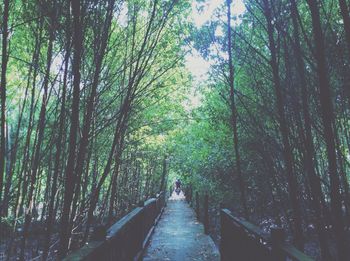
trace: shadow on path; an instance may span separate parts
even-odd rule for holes
[[[151,239],[151,241],[145,253],[143,260],[146,261],[185,261],[189,260],[208,261],[220,261],[219,254],[211,238],[204,234],[203,226],[197,220],[194,212],[186,202],[181,191],[179,195],[173,194],[171,198],[169,198],[167,205]]]

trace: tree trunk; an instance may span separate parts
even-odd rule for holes
[[[322,32],[318,1],[314,0],[307,0],[311,13],[315,50],[315,58],[317,65],[317,71],[320,103],[321,107],[321,116],[323,125],[324,139],[326,144],[329,174],[331,189],[331,206],[333,214],[333,224],[337,247],[339,260],[348,260],[349,258],[346,241],[347,243],[344,227],[342,208],[342,198],[340,194],[340,183],[338,175],[335,140],[334,115],[331,90],[326,62],[323,31]]]
[[[29,190],[27,199],[26,203],[26,207],[25,220],[23,228],[23,235],[21,245],[21,249],[20,260],[24,260],[25,256],[25,246],[28,235],[30,223],[31,223],[34,200],[33,196],[34,196],[35,185],[37,180],[37,175],[40,163],[41,149],[44,137],[44,133],[46,120],[46,109],[48,101],[48,89],[50,73],[52,58],[53,51],[54,31],[51,29],[50,33],[47,53],[47,57],[45,74],[43,84],[43,92],[42,101],[37,129],[38,134],[37,137],[37,142],[34,153],[33,158],[32,167],[29,178],[30,178]]]
[[[80,88],[80,81],[81,77],[80,70],[83,42],[82,26],[81,7],[80,0],[71,1],[71,7],[73,18],[73,59],[72,64],[73,86],[73,98],[71,108],[71,117],[70,121],[71,123],[69,137],[69,144],[68,159],[65,170],[64,195],[64,199],[61,222],[59,257],[63,258],[66,254],[68,250],[68,244],[71,234],[69,220],[70,222],[70,212],[76,179],[74,171],[74,168],[76,161],[77,133],[79,125],[79,110]]]
[[[266,18],[269,42],[269,47],[271,54],[271,59],[270,63],[273,75],[273,80],[275,89],[276,103],[277,108],[280,131],[282,138],[283,148],[283,152],[286,168],[286,172],[292,208],[294,240],[298,248],[303,249],[303,245],[302,214],[299,203],[298,194],[298,187],[297,180],[295,174],[293,170],[293,160],[292,149],[290,145],[289,138],[289,133],[287,124],[285,116],[284,105],[282,90],[280,80],[276,49],[274,35],[274,30],[272,20],[271,8],[270,5],[269,0],[263,0],[264,6],[264,14]]]
[[[0,91],[1,107],[0,130],[0,219],[3,213],[2,208],[2,194],[4,175],[5,166],[6,148],[6,132],[5,128],[6,122],[6,77],[8,58],[7,48],[8,44],[8,33],[9,35],[8,29],[9,7],[9,0],[4,0],[3,18],[2,25],[2,43],[1,74]]]
[[[109,37],[110,26],[113,15],[114,7],[115,0],[109,0],[108,9],[102,30],[103,34],[98,36],[98,41],[97,52],[94,59],[95,69],[90,95],[88,99],[85,117],[82,132],[82,136],[77,154],[75,173],[76,178],[75,185],[75,193],[73,203],[72,205],[71,222],[74,218],[76,213],[77,205],[78,200],[80,195],[80,189],[81,185],[80,183],[86,158],[86,154],[89,142],[89,135],[93,113],[95,107],[97,88],[98,87],[101,70]],[[69,223],[72,225],[72,222]]]
[[[159,190],[161,193],[161,191],[165,192],[165,184],[167,173],[167,155],[165,155],[163,161],[162,176]]]
[[[64,65],[65,63],[62,89],[61,100],[60,115],[58,128],[59,128],[55,144],[56,148],[53,173],[51,194],[50,196],[48,210],[48,214],[46,222],[46,228],[45,241],[43,253],[43,260],[47,259],[49,252],[53,222],[55,218],[55,197],[57,196],[58,178],[59,176],[62,157],[61,158],[62,148],[65,144],[61,142],[65,133],[66,101],[68,70],[69,61],[70,53],[70,30],[67,24],[67,42],[66,46],[67,48],[65,56]]]
[[[301,50],[299,33],[298,20],[297,22],[298,10],[295,0],[291,0],[291,12],[293,24],[294,36],[294,51],[297,64],[297,70],[300,80],[300,84],[302,104],[302,110],[304,121],[305,145],[305,161],[306,169],[310,182],[312,201],[312,206],[315,213],[313,219],[315,223],[320,243],[321,254],[324,260],[330,260],[331,258],[328,246],[327,234],[325,230],[324,217],[322,209],[322,202],[323,198],[321,184],[315,170],[315,162],[314,164],[315,152],[311,128],[311,118],[309,110],[309,94],[306,86],[308,86],[305,73],[305,65],[301,54]]]
[[[228,52],[229,74],[230,101],[231,117],[232,126],[233,130],[233,140],[235,155],[237,176],[240,190],[241,198],[241,203],[243,208],[243,212],[246,219],[249,219],[249,212],[247,206],[247,201],[245,191],[246,188],[241,169],[241,161],[239,149],[239,145],[237,125],[237,109],[235,103],[234,74],[234,70],[232,52],[232,48],[233,48],[232,44],[231,21],[231,4],[232,0],[227,0],[227,7],[228,37],[227,42],[228,40],[227,46]]]

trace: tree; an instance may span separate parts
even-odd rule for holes
[[[346,239],[344,227],[342,208],[342,199],[339,191],[340,187],[340,183],[338,175],[336,150],[335,141],[335,121],[330,83],[328,77],[325,55],[324,39],[321,26],[320,17],[318,6],[318,2],[314,0],[308,0],[308,4],[310,9],[312,20],[315,48],[315,58],[317,65],[318,84],[321,113],[323,125],[323,133],[326,144],[329,173],[331,196],[331,206],[333,214],[333,224],[337,241],[338,255],[339,260],[346,260],[348,256],[346,245]]]
[[[77,138],[77,134],[79,123],[79,110],[80,88],[80,83],[81,77],[80,68],[83,43],[83,34],[81,8],[80,0],[71,2],[71,7],[73,19],[73,37],[72,41],[73,51],[72,69],[73,81],[73,95],[71,109],[71,114],[69,138],[69,150],[68,159],[65,171],[65,184],[63,210],[61,222],[60,245],[60,257],[64,257],[68,250],[68,243],[71,231],[69,229],[70,212],[76,177],[74,170],[76,156]]]
[[[7,48],[8,44],[8,34],[9,34],[8,30],[9,8],[9,0],[4,0],[4,5],[2,27],[2,47],[1,70],[1,75],[0,90],[1,102],[0,137],[0,216],[4,215],[3,214],[3,209],[2,194],[4,177],[5,163],[5,158],[7,153],[6,150],[6,133],[5,129],[6,121],[6,78],[8,58],[8,52]]]
[[[249,217],[249,213],[248,211],[245,193],[245,186],[244,181],[242,176],[241,165],[241,161],[240,156],[238,139],[237,122],[237,109],[235,103],[234,75],[234,70],[232,52],[232,45],[231,22],[231,0],[227,0],[227,22],[228,26],[227,27],[228,31],[227,35],[228,41],[227,45],[228,53],[229,75],[230,101],[230,107],[232,116],[231,117],[233,132],[235,156],[236,160],[236,168],[239,185],[240,189],[241,197],[241,203],[243,207],[245,217],[248,219]]]

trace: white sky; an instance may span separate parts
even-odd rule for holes
[[[208,0],[205,2],[203,11],[199,12],[197,8],[200,5],[194,0],[192,2],[192,18],[194,23],[197,27],[201,27],[203,25],[208,21],[213,18],[214,11],[221,5],[226,4],[226,0]],[[204,60],[201,56],[196,50],[192,50],[192,54],[188,54],[186,58],[186,65],[189,70],[197,81],[205,81],[207,78],[207,74],[210,67],[211,61]],[[243,0],[233,0],[233,4],[231,6],[232,10],[231,11],[233,15],[239,15],[245,12],[245,8]],[[221,29],[220,31],[220,27],[216,32],[217,35],[223,34]]]
[[[198,12],[196,7],[201,6],[195,1],[197,0],[193,0],[192,3],[192,15],[194,22],[197,27],[201,26],[210,19],[216,9],[220,6],[224,4],[226,5],[226,0],[207,0],[204,4],[204,8],[203,12]],[[244,0],[233,0],[233,2],[231,6],[232,10],[231,8],[232,15],[237,15],[241,14],[245,11],[245,7],[243,1]]]
[[[207,61],[202,58],[199,52],[193,49],[191,53],[186,56],[186,66],[191,73],[194,78],[194,84],[191,97],[189,97],[189,104],[185,105],[186,108],[189,109],[197,107],[201,102],[201,96],[196,91],[195,85],[196,86],[202,82],[204,82],[209,78],[207,77],[212,61]],[[197,8],[198,4],[196,0],[192,0],[192,17],[194,24],[199,28],[211,19],[215,19],[213,16],[215,10],[220,6],[226,3],[226,0],[207,0],[204,7],[203,11],[199,12]],[[233,0],[233,4],[231,5],[232,11],[231,9],[232,15],[239,15],[244,13],[245,9],[244,5],[243,0]],[[223,33],[222,28],[218,28],[215,34],[218,35],[222,35]]]

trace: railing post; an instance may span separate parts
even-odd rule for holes
[[[189,186],[186,186],[185,191],[184,190],[186,200],[189,205],[191,199],[190,198],[190,191]]]
[[[106,238],[107,232],[107,230],[105,226],[100,225],[96,227],[93,232],[91,239],[97,241],[102,241]]]
[[[282,250],[281,251],[280,245],[284,243],[285,241],[285,234],[283,229],[281,228],[271,228],[270,236],[272,247],[272,256],[273,256],[272,260],[281,261],[285,261],[286,259],[286,257]]]
[[[192,200],[193,194],[192,185],[190,185],[190,191],[189,189],[190,197],[190,205],[193,206],[193,204]]]
[[[172,195],[173,190],[172,186],[169,186],[169,197],[173,196]]]
[[[200,193],[196,192],[196,211],[197,219],[199,220],[200,219],[200,215],[199,210],[200,212],[199,201],[199,194]]]
[[[209,198],[208,194],[205,194],[204,201],[204,228],[205,234],[209,234]]]
[[[223,208],[220,208],[220,237],[221,235],[219,248],[220,250],[220,260],[222,261],[241,260],[237,254],[236,249],[236,243],[237,243],[234,239],[236,235],[233,232],[231,228],[230,230],[230,221],[228,218],[227,214]]]

